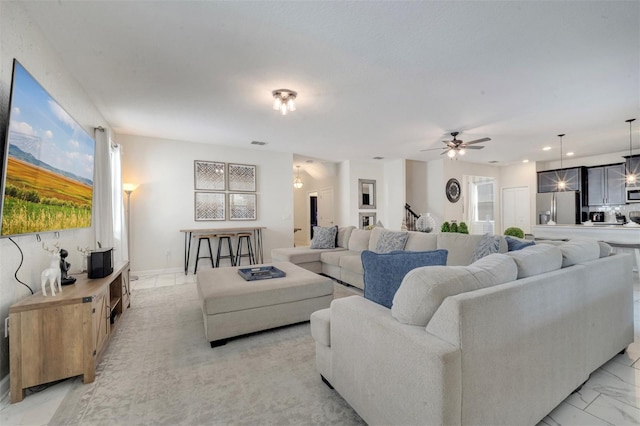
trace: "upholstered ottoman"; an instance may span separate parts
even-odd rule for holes
[[[202,309],[206,337],[213,347],[225,344],[228,338],[300,322],[309,321],[312,312],[329,307],[333,297],[333,283],[331,279],[306,270],[288,262],[275,262],[270,264],[286,273],[286,277],[249,281],[245,281],[238,273],[238,269],[247,267],[232,267],[216,268],[198,271],[197,276],[197,287]],[[252,265],[256,267],[265,265]]]

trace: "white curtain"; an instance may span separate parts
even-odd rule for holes
[[[100,243],[103,248],[114,247],[114,260],[116,264],[129,257],[126,248],[126,229],[124,225],[124,213],[122,199],[121,160],[119,147],[111,141],[109,129],[96,128],[95,133],[96,147],[93,215],[96,246]]]

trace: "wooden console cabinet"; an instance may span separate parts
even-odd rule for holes
[[[10,337],[10,381],[11,403],[23,401],[26,388],[82,374],[84,383],[94,382],[95,376],[95,368],[115,327],[130,304],[129,262],[116,266],[112,274],[104,278],[88,279],[86,275],[76,276],[77,280],[75,284],[62,287],[62,294],[44,296],[39,292],[11,306],[9,310]]]

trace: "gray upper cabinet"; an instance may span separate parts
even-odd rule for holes
[[[538,183],[538,193],[554,192],[561,191],[582,191],[583,187],[584,173],[584,167],[575,167],[573,168],[568,168],[555,170],[543,171],[537,173]],[[563,180],[566,184],[565,189],[559,189],[557,183]]]
[[[625,166],[622,162],[621,164],[593,167],[587,168],[588,190],[588,202],[589,206],[617,205],[625,203]]]

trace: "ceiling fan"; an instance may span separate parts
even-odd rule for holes
[[[467,142],[457,139],[459,132],[455,131],[450,133],[453,139],[449,141],[441,141],[447,146],[440,148],[435,148],[420,150],[423,151],[440,150],[444,150],[440,155],[447,154],[451,159],[457,155],[461,156],[465,155],[467,149],[483,149],[485,146],[475,146],[475,144],[490,141],[491,139],[487,137]]]

